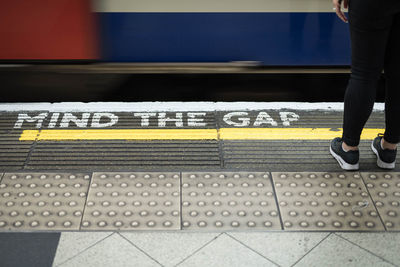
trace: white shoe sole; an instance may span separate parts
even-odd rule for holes
[[[371,147],[372,151],[376,154],[377,158],[377,163],[378,167],[379,167],[383,169],[394,169],[395,167],[395,163],[397,162],[389,163],[384,162],[380,159],[378,151],[376,150],[373,144],[373,142],[372,141]]]
[[[333,157],[337,160],[339,164],[342,169],[351,171],[352,170],[358,170],[359,168],[359,163],[355,164],[349,164],[344,161],[341,157],[332,150],[331,145],[330,148],[330,152]]]

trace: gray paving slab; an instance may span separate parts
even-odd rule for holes
[[[324,239],[330,234],[326,232],[317,233],[307,232],[258,232],[254,233],[246,232],[232,232],[227,234],[229,235],[265,257],[282,266],[291,266],[301,258],[308,253]]]
[[[90,266],[97,267],[106,267],[113,266],[117,267],[136,266],[161,266],[159,264],[134,246],[124,238],[117,234],[113,234],[88,249],[83,251],[79,254],[58,266],[67,267]]]
[[[355,172],[325,173],[299,173],[294,172],[290,173],[272,173],[275,188],[281,213],[283,224],[285,230],[346,231],[375,231],[379,230],[383,231],[384,227],[362,180],[360,173]]]
[[[341,232],[336,234],[357,245],[382,258],[388,261],[397,266],[400,266],[400,253],[399,255],[400,247],[400,233],[396,233],[392,232],[388,233],[345,233]]]
[[[90,181],[90,175],[83,173],[35,173],[5,173],[0,185],[0,231],[31,231],[44,230],[48,231],[71,230],[79,230]]]
[[[329,266],[393,266],[392,264],[362,249],[339,237],[334,234],[332,234],[320,244],[297,263],[294,266],[298,267],[303,266],[322,266],[320,265]]]
[[[362,176],[371,195],[375,205],[382,219],[387,230],[392,231],[400,231],[400,173],[392,172],[383,172],[381,173],[361,173]]]
[[[226,267],[237,266],[277,266],[277,265],[250,249],[235,240],[224,234],[223,234],[216,239],[176,266],[179,266],[217,266]]]
[[[174,266],[182,261],[210,242],[212,242],[220,233],[204,233],[172,232],[123,232],[119,233],[126,238],[157,261],[164,266]]]
[[[138,230],[179,230],[181,225],[180,216],[180,174],[167,172],[157,173],[125,172],[127,173],[94,173],[90,186],[88,197],[82,223],[81,230]]]
[[[215,230],[235,230],[244,229],[281,230],[281,224],[269,173],[261,172],[184,172],[182,175],[182,223],[183,229],[190,230],[200,229]]]
[[[112,232],[62,232],[60,238],[57,248],[53,263],[53,266],[58,266],[70,259],[76,256],[83,251],[89,248],[112,234]]]

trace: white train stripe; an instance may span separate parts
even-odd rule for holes
[[[324,103],[289,102],[130,102],[92,102],[88,103],[72,102],[63,102],[61,103],[6,103],[0,104],[0,112],[27,111],[71,112],[129,112],[133,111],[138,112],[144,112],[169,111],[173,112],[196,111],[221,111],[244,110],[279,110],[283,109],[294,110],[315,110],[338,111],[343,111],[343,103],[334,102]],[[384,103],[375,103],[374,111],[384,111]]]
[[[328,0],[93,0],[93,7],[95,12],[333,12],[332,7],[332,1]]]

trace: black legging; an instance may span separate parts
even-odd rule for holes
[[[345,95],[343,131],[343,138],[345,143],[350,146],[358,146],[360,141],[360,137],[362,130],[372,111],[375,99],[378,82],[383,70],[386,78],[385,115],[386,129],[384,138],[387,142],[395,144],[400,142],[400,0],[350,0],[349,5],[349,19],[352,49],[352,60],[351,75]]]

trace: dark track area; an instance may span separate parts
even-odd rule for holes
[[[81,102],[100,101],[131,101],[135,102],[146,101],[266,101],[331,102],[342,102],[349,74],[345,73],[245,73],[236,73],[166,74],[90,73],[51,71],[43,71],[30,68],[26,70],[22,68],[0,68],[0,83],[2,92],[0,102],[44,102],[77,101]],[[382,77],[377,95],[377,100],[382,102],[384,98],[384,77]]]

